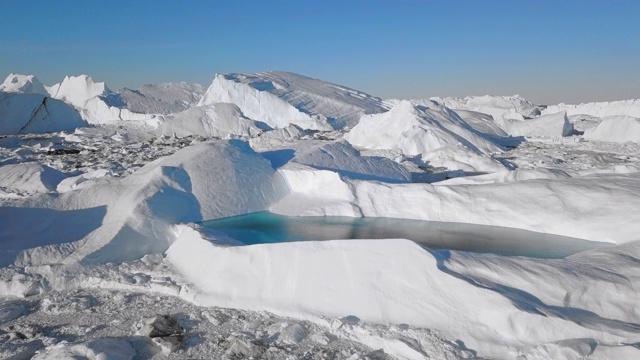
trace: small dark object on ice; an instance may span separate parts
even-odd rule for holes
[[[80,153],[80,150],[74,149],[58,149],[51,151],[47,151],[47,155],[59,155],[72,154],[76,154]]]

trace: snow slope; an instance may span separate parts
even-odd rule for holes
[[[317,146],[313,146],[295,151],[295,155],[284,168],[288,168],[295,164],[302,164],[316,169],[333,171],[345,176],[353,179],[374,180],[386,182],[411,182],[411,175],[409,171],[401,165],[389,159],[383,157],[369,156],[363,156],[347,142],[343,140],[333,142],[327,143]]]
[[[385,113],[364,116],[357,125],[346,134],[344,138],[356,147],[368,149],[394,149],[408,155],[417,155],[452,145],[461,144],[470,150],[479,153],[500,152],[500,148],[483,134],[475,130],[466,123],[456,114],[445,107],[432,103],[428,106],[419,105],[415,106],[410,101],[402,101]]]
[[[544,109],[543,114],[556,113],[562,111],[566,111],[568,115],[587,115],[599,117],[604,117],[618,115],[625,115],[640,118],[640,99],[634,99],[630,100],[626,100],[606,102],[598,102],[584,103],[575,105],[562,103],[557,105],[551,105]]]
[[[43,84],[33,75],[23,75],[10,73],[8,76],[0,86],[0,92],[34,93],[48,96],[49,95]]]
[[[598,125],[585,131],[583,138],[590,140],[595,140],[611,142],[625,142],[627,141],[640,143],[640,118],[622,115],[623,116],[610,116],[604,117]]]
[[[217,103],[215,104],[199,106],[175,114],[160,116],[158,118],[159,124],[158,133],[162,135],[170,135],[182,136],[197,135],[211,137],[227,138],[240,136],[249,137],[254,137],[266,130],[271,130],[268,126],[264,124],[250,119],[244,116],[242,112],[236,105],[227,103]]]
[[[467,110],[462,110],[456,109],[455,112],[470,126],[476,130],[480,132],[497,138],[501,137],[508,136],[508,135],[496,122],[491,115],[479,112]]]
[[[458,339],[480,356],[492,358],[515,358],[526,353],[545,352],[533,347],[563,339],[591,339],[606,344],[634,341],[640,337],[633,325],[623,321],[638,321],[638,294],[630,280],[639,278],[633,260],[620,254],[601,251],[588,269],[580,258],[563,262],[521,258],[509,258],[445,251],[429,251],[410,241],[397,239],[282,243],[245,246],[218,246],[216,235],[204,235],[185,226],[178,240],[169,248],[167,255],[170,262],[195,285],[196,289],[184,290],[182,295],[201,305],[229,306],[265,310],[279,314],[298,317],[313,317],[318,315],[349,318],[382,324],[405,324],[416,327],[433,329],[446,338]],[[620,266],[629,280],[606,275],[612,263]],[[558,347],[579,352],[572,358],[580,358],[580,340],[573,346],[566,344]],[[640,250],[637,244],[628,248],[635,257]],[[603,300],[599,292],[614,290]],[[607,305],[623,296],[617,307]],[[547,278],[554,287],[544,284]]]
[[[4,93],[0,92],[0,135],[20,134],[29,133],[39,133],[59,131],[72,131],[77,128],[87,125],[75,109],[61,101],[49,97],[41,94],[33,93]]]
[[[288,72],[266,72],[253,74],[217,74],[207,91],[198,105],[206,105],[222,102],[235,103],[247,117],[264,122],[273,128],[281,128],[293,123],[305,129],[330,130],[355,125],[362,115],[382,112],[386,111],[386,107],[380,99],[352,89]]]

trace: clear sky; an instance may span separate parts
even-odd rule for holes
[[[36,75],[47,86],[60,81],[64,76],[85,73],[115,89],[123,87],[137,88],[143,84],[176,81],[196,82],[208,86],[216,72],[251,72],[275,70],[290,71],[356,88],[380,97],[413,98],[490,94],[499,95],[519,94],[537,103],[577,102],[640,98],[640,1],[574,1],[566,0],[532,1],[504,0],[442,1],[374,0],[221,1],[49,0],[0,0],[0,78],[11,72]]]

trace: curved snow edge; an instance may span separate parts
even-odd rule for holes
[[[587,240],[620,244],[639,240],[640,224],[636,219],[640,209],[640,174],[612,175],[604,174],[558,180],[536,179],[510,183],[471,185],[394,184],[346,179],[332,172],[308,168],[287,168],[277,170],[282,174],[292,193],[271,207],[270,211],[283,215],[302,216],[350,216],[385,217],[435,221],[455,222],[507,227],[565,236]]]

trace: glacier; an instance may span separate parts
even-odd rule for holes
[[[354,89],[285,71],[248,74],[216,74],[209,89],[185,83],[148,85],[139,90],[112,90],[87,75],[65,78],[61,83],[46,88],[34,76],[10,74],[0,89],[0,336],[0,357],[52,359],[74,356],[133,358],[151,353],[183,359],[229,356],[303,356],[332,349],[356,358],[634,359],[640,355],[640,293],[637,288],[640,251],[640,144],[636,101],[566,105],[536,105],[519,96],[481,96],[387,101]],[[243,246],[225,234],[203,228],[199,222],[266,210],[289,216],[335,216],[400,218],[507,227],[610,244],[558,259],[548,259],[429,249],[405,239],[311,241]],[[169,354],[172,348],[137,335],[140,316],[174,313],[186,332],[185,349]],[[45,329],[65,329],[67,335]]]

